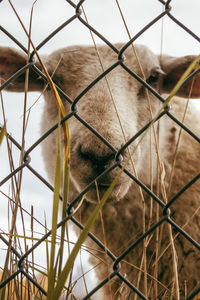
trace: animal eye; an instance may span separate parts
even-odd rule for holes
[[[147,83],[151,84],[157,82],[159,78],[159,72],[155,71],[154,72],[153,71],[149,77],[148,77],[146,81],[147,81]]]

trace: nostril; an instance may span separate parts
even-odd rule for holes
[[[100,155],[92,151],[83,151],[81,147],[80,146],[79,153],[80,157],[86,161],[88,161],[92,164],[92,168],[95,169],[101,170],[101,171],[105,170],[107,166],[111,163],[111,161],[115,159],[115,153],[108,153],[104,155]]]

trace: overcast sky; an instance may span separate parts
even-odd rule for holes
[[[84,4],[84,8],[89,22],[93,27],[103,35],[111,42],[128,42],[128,36],[124,26],[115,0],[87,0]],[[73,8],[64,0],[38,0],[34,7],[32,31],[32,41],[36,47],[43,39],[75,13]],[[157,0],[121,0],[119,2],[130,32],[131,36],[133,36],[142,29],[145,25],[162,12],[163,5]],[[52,194],[29,171],[25,170],[25,175],[23,178],[22,201],[24,206],[30,211],[30,204],[34,205],[35,214],[39,220],[44,221],[44,210],[49,221],[51,218],[51,206]],[[175,24],[166,16],[163,21],[162,51],[175,56],[191,54],[199,54],[200,50],[200,44],[182,29]],[[77,44],[92,44],[91,36],[88,29],[83,26],[77,19],[58,34],[41,49],[39,53],[49,53],[56,49],[70,45]],[[3,92],[3,96],[8,130],[16,140],[20,143],[21,139],[21,131],[24,95],[7,93]],[[199,21],[200,5],[200,0],[173,0],[171,3],[172,8],[171,12],[175,17],[186,25],[198,36],[200,36],[200,25]],[[2,26],[14,36],[27,48],[27,39],[8,1],[4,0],[0,4],[0,25]],[[43,101],[42,96],[33,107],[31,113],[26,135],[26,150],[40,135],[40,131],[39,126]],[[159,54],[161,50],[161,33],[162,23],[160,21],[147,30],[136,42],[148,45],[155,52]],[[30,12],[33,2],[32,0],[16,0],[12,2],[25,25],[28,29],[30,16]],[[47,177],[42,162],[40,149],[39,147],[31,153],[31,163],[46,179]],[[0,149],[0,180],[9,173],[9,165],[4,143]],[[0,214],[1,224],[0,230],[7,227],[7,199],[0,194],[1,208]],[[0,31],[0,45],[7,46],[17,47],[4,33]],[[28,99],[28,106],[32,105],[38,97],[39,93],[30,93]],[[19,155],[18,151],[14,150],[15,154],[15,165],[17,168]],[[8,193],[9,185],[5,184],[0,190]],[[0,108],[0,123],[3,124],[2,112],[2,108]],[[95,38],[98,44],[103,42]]]

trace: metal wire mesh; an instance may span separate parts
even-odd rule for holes
[[[76,113],[76,106],[81,98],[100,80],[119,65],[127,71],[130,75],[135,77],[151,92],[153,92],[160,101],[164,102],[164,98],[155,92],[150,85],[133,73],[125,64],[123,60],[123,55],[126,49],[142,35],[146,31],[157,22],[165,16],[169,18],[187,33],[200,43],[200,38],[187,27],[173,16],[171,12],[171,5],[173,5],[173,1],[156,0],[163,5],[163,11],[150,22],[147,24],[119,51],[115,46],[85,20],[81,7],[87,0],[79,1],[77,5],[72,1],[66,0],[66,4],[74,8],[74,14],[60,26],[56,29],[36,47],[37,52],[51,39],[70,24],[76,20],[86,27],[105,44],[109,47],[118,55],[118,59],[110,68],[106,70],[95,80],[73,101],[57,86],[58,90],[63,100],[69,102],[71,106],[71,112],[62,122],[71,118],[75,118],[96,135],[104,143],[109,147],[115,156],[116,160],[114,165],[105,171],[108,173],[115,167],[123,168],[119,159],[121,153],[139,136],[144,132],[149,125],[148,123],[118,151],[110,144],[83,119]],[[113,271],[91,291],[83,298],[88,300],[91,296],[111,279],[117,277],[126,285],[131,289],[142,299],[147,299],[140,290],[130,282],[120,271],[120,264],[123,260],[139,243],[143,243],[144,239],[165,222],[167,222],[200,251],[200,244],[196,241],[180,227],[170,218],[170,207],[178,198],[183,193],[193,185],[200,178],[200,173],[189,182],[166,204],[149,189],[126,169],[123,171],[147,193],[151,196],[154,201],[158,203],[163,211],[163,217],[142,235],[128,246],[126,250],[117,257],[108,249],[90,232],[89,236],[103,251],[107,251],[107,255],[113,262]],[[17,269],[7,279],[0,284],[1,289],[20,274],[24,275],[30,281],[40,290],[43,295],[47,295],[46,291],[26,269],[25,262],[38,246],[52,234],[50,230],[22,255],[16,250],[15,245],[11,245],[11,251],[17,262]],[[39,174],[30,163],[31,154],[34,149],[39,146],[41,142],[57,128],[57,124],[39,139],[26,150],[21,165],[15,169],[7,176],[0,181],[0,186],[2,186],[22,170],[27,168],[53,192],[53,188],[49,182]],[[58,228],[70,220],[78,227],[82,229],[82,224],[73,216],[73,209],[80,200],[95,183],[99,179],[97,178],[78,195],[78,197],[71,202],[68,208],[68,216],[58,224]],[[35,50],[31,53],[29,63],[16,73],[0,87],[1,92],[4,88],[28,69],[32,69],[38,74],[47,82],[46,76],[35,66]],[[167,107],[158,117],[168,116],[188,133],[199,143],[200,139],[194,133],[171,114]],[[4,28],[0,25],[0,30],[8,36],[19,47],[27,54],[28,50],[13,36]],[[8,138],[21,152],[22,146],[13,136],[9,135]],[[0,239],[5,245],[9,246],[9,240],[0,233]],[[187,299],[191,299],[200,292],[199,286]]]

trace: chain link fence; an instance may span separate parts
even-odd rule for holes
[[[98,38],[118,55],[118,59],[115,65],[105,71],[73,101],[57,86],[58,90],[63,100],[71,104],[71,112],[62,122],[71,118],[76,118],[94,134],[113,151],[113,146],[111,145],[83,119],[76,116],[75,107],[83,96],[102,78],[103,78],[117,66],[120,64],[131,76],[135,76],[131,70],[123,63],[122,59],[124,51],[140,37],[145,32],[164,17],[170,18],[175,23],[198,42],[200,42],[200,38],[180,21],[174,17],[172,8],[173,6],[173,0],[169,1],[155,0],[155,2],[159,2],[162,7],[162,12],[146,25],[133,37],[123,47],[120,51],[98,31],[89,24],[85,19],[82,7],[88,0],[79,1],[76,5],[72,0],[66,0],[66,4],[74,9],[74,14],[61,25],[57,28],[36,47],[38,52],[49,40],[54,38],[58,33],[75,21],[79,22],[90,30],[94,36],[98,36]],[[200,244],[188,234],[171,219],[169,209],[178,198],[196,182],[199,180],[200,174],[198,174],[189,182],[166,204],[141,182],[126,170],[123,170],[153,199],[153,202],[158,203],[163,212],[163,217],[137,239],[133,241],[128,245],[126,250],[117,257],[100,241],[90,232],[89,237],[102,251],[106,251],[107,255],[113,262],[113,271],[84,296],[84,299],[88,299],[94,295],[95,299],[96,292],[100,289],[112,279],[118,278],[126,286],[136,294],[141,299],[147,299],[141,291],[136,286],[132,284],[124,274],[120,272],[120,265],[129,253],[135,249],[139,243],[143,243],[146,237],[150,236],[161,225],[168,222],[175,230],[186,239],[200,252]],[[40,292],[40,297],[48,295],[43,285],[37,281],[34,275],[27,267],[27,262],[36,249],[52,234],[50,229],[43,236],[23,253],[17,250],[17,245],[10,239],[4,236],[3,231],[0,235],[0,238],[6,248],[10,247],[10,255],[15,259],[15,270],[11,271],[9,276],[0,284],[1,289],[20,276],[27,278]],[[17,168],[12,170],[6,177],[1,180],[0,185],[2,187],[11,180],[15,180],[15,176],[19,174],[21,170],[27,169],[53,192],[54,188],[47,180],[40,175],[31,163],[31,156],[34,149],[40,146],[41,142],[57,128],[57,124],[53,128],[49,128],[47,132],[25,151],[22,162]],[[90,185],[79,194],[70,204],[68,208],[68,216],[58,224],[58,228],[69,221],[82,230],[83,226],[76,218],[73,213],[73,210],[82,198],[95,183],[93,180]],[[35,66],[35,50],[30,54],[30,61],[21,69],[0,86],[0,91],[2,91],[13,81],[28,69],[32,69],[38,74],[47,82],[45,74],[38,70]],[[166,116],[170,118],[199,143],[199,138],[195,133],[182,123],[171,113],[169,109],[165,109],[159,116],[159,118]],[[28,51],[7,29],[0,26],[0,30],[12,40],[18,48],[28,54]],[[138,137],[145,131],[149,124],[143,128],[122,147],[117,153],[114,148],[116,158]],[[9,144],[9,148],[16,147],[21,153],[23,146],[12,135],[8,135]],[[187,299],[193,299],[200,291],[200,286],[187,296]],[[154,90],[140,78],[136,78],[148,89],[155,94]],[[166,100],[156,93],[159,100],[163,102]],[[117,159],[115,167],[122,167]],[[107,172],[112,171],[109,168]]]

